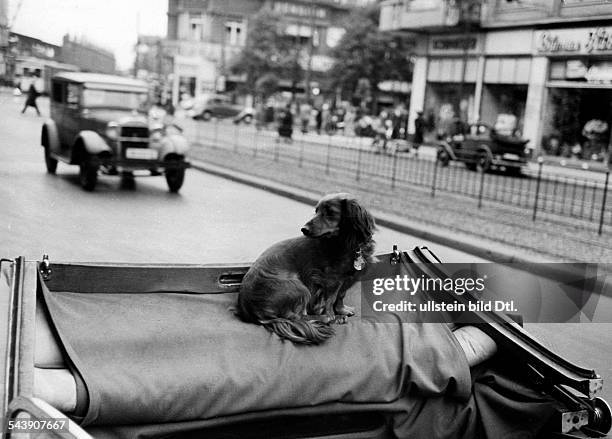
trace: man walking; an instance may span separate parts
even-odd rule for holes
[[[23,108],[21,113],[24,114],[28,107],[33,107],[36,111],[38,116],[42,116],[37,105],[36,100],[40,94],[37,89],[35,84],[36,80],[33,80],[29,85],[27,97]]]

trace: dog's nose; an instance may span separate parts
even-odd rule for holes
[[[302,235],[309,236],[311,232],[310,233],[310,229],[305,226],[301,228],[301,232],[304,234]]]

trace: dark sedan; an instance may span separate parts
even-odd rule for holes
[[[467,126],[463,132],[450,137],[438,143],[438,159],[444,167],[452,160],[463,162],[468,169],[486,171],[493,169],[497,169],[515,174],[520,174],[522,169],[527,163],[529,155],[529,150],[526,146],[529,140],[513,135],[502,135],[488,125],[479,123]]]

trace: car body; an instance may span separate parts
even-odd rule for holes
[[[191,110],[192,117],[197,120],[209,120],[214,117],[219,118],[233,118],[235,123],[251,123],[254,117],[254,109],[241,105],[233,104],[228,96],[220,94],[213,94],[211,95],[206,95],[201,98],[196,100]]]
[[[148,85],[144,82],[119,76],[74,72],[56,74],[52,79],[50,102],[50,118],[43,123],[41,138],[48,173],[55,174],[58,161],[80,166],[79,178],[82,188],[90,191],[94,189],[100,172],[110,175],[121,175],[128,180],[143,170],[148,175],[165,175],[170,192],[178,192],[184,181],[185,169],[189,167],[186,157],[189,142],[180,134],[180,127],[149,118]]]
[[[479,169],[485,171],[494,168],[500,169],[512,173],[519,174],[521,170],[527,163],[529,155],[529,150],[526,146],[528,140],[515,136],[500,135],[496,130],[487,124],[479,123],[467,126],[466,129],[449,137],[438,144],[438,159],[444,167],[451,160],[463,162],[469,170]]]
[[[58,437],[71,438],[120,437],[219,437],[278,438],[295,437],[320,439],[334,437],[340,439],[393,437],[392,415],[400,409],[395,400],[364,399],[360,400],[317,401],[309,406],[261,407],[276,399],[271,390],[261,399],[252,399],[246,411],[235,410],[231,404],[228,412],[201,418],[198,412],[182,411],[174,406],[191,407],[195,403],[180,392],[134,395],[143,385],[142,375],[157,377],[149,391],[163,385],[163,381],[176,378],[190,387],[197,376],[210,376],[214,383],[225,382],[232,390],[240,380],[235,365],[227,361],[235,350],[221,344],[215,334],[240,343],[246,328],[225,334],[215,333],[223,317],[215,313],[233,300],[249,267],[244,264],[111,264],[56,263],[44,255],[41,261],[29,261],[22,257],[0,260],[0,312],[4,313],[0,327],[0,380],[6,392],[0,400],[0,414],[6,421],[2,427],[5,434],[20,420],[63,422],[65,427]],[[523,395],[520,405],[511,395],[522,395],[520,388],[532,387],[542,394],[549,393],[537,404],[552,402],[556,414],[541,437],[551,437],[553,432],[564,433],[586,426],[605,433],[610,429],[610,410],[605,401],[595,395],[602,387],[602,380],[594,371],[574,365],[546,348],[508,317],[477,312],[481,328],[500,345],[500,361],[511,359],[515,375],[504,377],[513,387],[501,397],[518,407],[529,403]],[[119,403],[123,402],[123,393],[138,404],[116,406],[114,412],[158,405],[166,420],[142,421],[149,415],[146,411],[126,424],[111,422],[81,426],[44,400],[36,398],[35,375],[41,369],[69,370],[77,375],[84,362],[75,350],[92,353],[101,361],[88,362],[87,370],[97,377],[96,386],[108,384],[121,393]],[[175,334],[188,334],[197,324],[190,319],[170,319],[169,308],[161,306],[169,294],[178,294],[185,306],[202,316],[205,306],[214,307],[209,313],[214,319],[201,318],[199,324],[207,324],[211,333],[196,333],[203,338],[211,337],[208,358],[219,357],[224,368],[205,369],[206,358],[194,365],[194,375],[181,373],[177,355],[185,355],[192,349],[199,352],[186,338],[175,339],[168,333],[170,352],[165,370],[156,363],[143,362],[144,368],[134,368],[141,355],[151,355],[161,362],[164,354],[156,349],[165,341],[154,338],[137,340],[136,333],[155,335],[158,327],[180,328]],[[424,246],[410,251],[379,255],[377,264],[389,264],[411,270],[417,267],[421,276],[438,276],[439,259]],[[93,338],[90,344],[83,338],[78,345],[71,344],[62,330],[64,317],[73,321],[79,333],[82,321],[99,330],[110,315],[99,308],[106,303],[119,305],[118,319],[122,321],[121,339],[110,337],[111,328],[103,328],[101,332],[81,330]],[[339,375],[326,375],[320,361],[317,369],[300,375],[318,392]],[[270,352],[274,343],[263,339],[268,352],[256,351],[247,353],[256,359],[239,367],[254,368],[263,363],[278,361]],[[130,366],[124,370],[125,377],[107,374],[109,365],[103,359],[122,357]],[[245,380],[245,388],[257,393],[263,388],[279,391],[265,373],[255,384]],[[420,417],[427,406],[423,401],[409,406]],[[76,310],[84,310],[89,316],[98,313],[97,326]],[[105,393],[94,392],[90,403],[105,400]],[[125,301],[141,301],[142,306],[120,308]],[[470,387],[468,370],[465,389],[488,387],[482,383]],[[386,365],[384,358],[372,356],[367,361]],[[318,351],[300,349],[305,356],[314,357]],[[435,370],[430,357],[424,357],[422,363]],[[581,393],[562,392],[561,384]],[[451,407],[458,401],[449,398],[444,408]],[[199,396],[205,402],[214,398],[205,393]],[[289,381],[286,391],[290,393],[296,381]],[[284,372],[281,363],[271,376]],[[370,395],[374,386],[365,386],[359,382],[364,389]],[[388,381],[395,381],[397,373],[392,370]],[[501,383],[492,381],[489,394]],[[292,350],[281,345],[276,347],[283,353]],[[61,424],[50,424],[46,430],[58,428]],[[130,315],[146,317],[141,319],[125,319]],[[388,363],[400,365],[399,358]],[[426,417],[424,423],[437,421]],[[419,391],[411,386],[411,395]],[[235,396],[239,401],[242,394],[238,391]],[[62,395],[70,389],[61,387]],[[442,396],[434,394],[434,401]]]

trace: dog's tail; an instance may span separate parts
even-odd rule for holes
[[[293,319],[283,318],[275,318],[266,320],[259,320],[260,324],[277,334],[280,337],[291,341],[298,344],[319,344],[325,341],[334,334],[334,329],[330,325],[317,320],[308,320],[305,318],[297,318]]]

